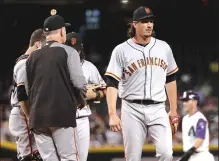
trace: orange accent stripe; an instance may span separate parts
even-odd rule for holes
[[[28,136],[30,149],[31,150],[31,154],[33,154],[32,144],[31,141],[30,134],[30,130],[28,125],[27,118],[24,113],[25,122],[27,127]]]
[[[176,72],[177,70],[178,72],[178,67],[175,68],[175,69],[168,73],[166,74],[169,75],[170,75]]]
[[[23,82],[21,82],[16,85],[18,86],[26,84]]]
[[[75,129],[74,127],[73,131],[74,129],[74,140],[76,152],[76,161],[78,161],[78,152],[76,142]]]
[[[120,80],[120,77],[119,77],[113,73],[109,72],[106,72],[105,75],[109,75],[119,80]]]

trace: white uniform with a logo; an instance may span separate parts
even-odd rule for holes
[[[91,111],[89,105],[86,106],[80,110],[78,109],[76,114],[77,122],[77,130],[79,139],[78,146],[80,148],[79,151],[79,160],[82,161],[86,161],[87,159],[89,146],[90,140],[90,129],[88,116],[91,115]],[[86,80],[88,84],[105,84],[104,80],[102,78],[97,69],[91,62],[84,60],[82,64],[82,69]]]
[[[9,129],[12,135],[15,137],[16,141],[18,156],[19,157],[23,157],[29,155],[33,152],[37,150],[37,149],[34,137],[31,133],[30,135],[30,133],[28,125],[27,120],[20,107],[19,104],[17,97],[17,87],[15,87],[14,86],[13,91],[11,94],[11,102],[12,108],[9,119]],[[25,85],[25,82],[27,82],[26,73],[26,60],[28,59],[23,59],[16,63],[16,64],[13,71],[13,78],[17,85],[17,86],[21,85]]]
[[[189,161],[214,161],[214,157],[213,156],[209,151],[209,133],[208,122],[206,118],[202,113],[198,111],[194,114],[190,116],[188,115],[184,116],[183,120],[182,121],[183,142],[183,151],[185,152],[187,151],[194,146],[195,140],[195,139],[200,137],[200,132],[202,136],[201,136],[204,141],[201,146],[197,149],[197,153],[193,154],[190,158]]]
[[[166,42],[151,37],[150,43],[148,45],[144,46],[136,44],[131,38],[115,47],[112,53],[110,61],[105,75],[110,76],[119,81],[119,86],[118,88],[119,96],[122,100],[122,114],[121,118],[122,122],[122,129],[124,140],[125,152],[127,161],[141,161],[142,147],[145,141],[147,134],[151,136],[156,147],[156,151],[159,161],[172,161],[172,135],[168,115],[165,109],[166,93],[165,91],[166,77],[178,71],[178,69],[170,47]],[[151,100],[162,103],[148,105],[135,103],[131,103],[126,100]]]

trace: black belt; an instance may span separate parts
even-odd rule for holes
[[[126,100],[127,102],[139,104],[149,105],[154,104],[159,104],[164,102],[159,102],[151,100]]]
[[[81,119],[82,118],[89,117],[89,115],[84,115],[86,116],[81,116],[75,118],[77,119]]]
[[[20,105],[17,104],[13,104],[11,105],[13,109],[13,107],[16,107],[20,108]]]

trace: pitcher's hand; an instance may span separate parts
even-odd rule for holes
[[[122,128],[122,124],[120,119],[117,114],[112,114],[114,115],[109,116],[109,124],[110,128],[113,132],[117,132],[121,130]]]
[[[173,135],[177,132],[180,120],[180,115],[176,112],[174,112],[170,111],[169,114],[169,119],[172,131],[172,135]]]

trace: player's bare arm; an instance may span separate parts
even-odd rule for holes
[[[117,132],[121,130],[121,121],[117,114],[116,110],[117,94],[117,88],[113,87],[108,87],[107,89],[107,93],[106,97],[108,106],[109,120],[110,129],[115,132]]]
[[[107,76],[107,92],[106,97],[108,108],[109,117],[109,121],[110,129],[115,132],[116,132],[120,131],[122,127],[121,126],[121,121],[117,114],[116,110],[117,96],[118,98],[117,92],[118,94],[118,85],[119,81],[110,76]]]
[[[201,146],[204,141],[204,139],[200,138],[196,138],[195,140],[194,147],[197,149]]]
[[[29,120],[29,105],[28,101],[20,101],[19,104],[21,107],[21,108],[25,115],[28,120]]]
[[[197,123],[196,130],[196,137],[194,143],[194,148],[197,149],[203,144],[204,140],[206,137],[206,131],[207,121],[203,119],[199,119]]]
[[[178,66],[177,65],[171,49],[169,45],[167,45],[168,53],[167,51],[168,60],[167,58],[168,63],[167,70],[166,78],[166,82],[165,86],[167,95],[169,101],[170,109],[169,114],[170,118],[170,122],[172,130],[172,134],[174,134],[176,133],[179,122],[179,116],[177,112],[177,87],[176,78],[176,74],[178,70]]]
[[[177,130],[179,122],[178,118],[177,107],[177,87],[176,80],[175,80],[173,81],[172,81],[166,84],[166,90],[169,102],[170,108],[169,115],[171,120],[170,120],[174,127],[174,131],[172,128],[173,131],[172,132],[174,135]],[[176,120],[176,121],[174,120],[175,118]]]
[[[107,97],[106,95],[108,107],[109,116],[116,115],[117,115],[116,110],[117,95],[117,89],[114,87],[108,87],[107,90]]]
[[[176,81],[172,81],[166,84],[166,89],[167,93],[170,106],[170,115],[173,116],[177,116],[177,86]]]
[[[115,132],[120,131],[121,129],[121,121],[117,114],[116,110],[116,106],[118,93],[118,86],[119,82],[121,79],[123,71],[123,66],[121,62],[122,58],[122,56],[119,47],[117,46],[113,51],[111,57],[107,70],[105,74],[105,75],[107,79],[107,91],[106,98],[108,107],[109,117],[109,121],[110,129]]]

